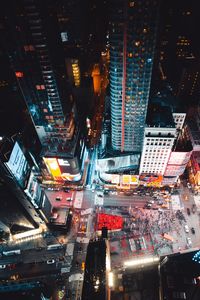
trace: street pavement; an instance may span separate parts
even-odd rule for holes
[[[89,240],[98,236],[95,231],[96,213],[100,211],[112,214],[116,213],[124,218],[126,226],[130,226],[131,230],[109,233],[109,237],[112,249],[119,249],[119,255],[110,255],[113,261],[112,266],[117,268],[122,265],[124,260],[135,257],[142,257],[148,255],[166,255],[175,252],[182,252],[194,249],[200,246],[200,231],[198,230],[200,223],[199,212],[187,214],[187,208],[191,209],[194,202],[193,195],[190,190],[186,187],[181,186],[177,194],[181,202],[181,210],[186,221],[181,221],[175,216],[176,212],[173,208],[178,206],[170,202],[169,209],[161,209],[161,211],[149,209],[142,209],[146,203],[153,200],[152,196],[142,195],[132,195],[128,196],[123,193],[111,193],[108,195],[103,195],[102,191],[87,189],[82,191],[71,191],[69,196],[73,199],[70,205],[74,208],[71,227],[68,233],[56,233],[52,236],[42,238],[29,244],[34,248],[44,248],[39,251],[33,249],[26,252],[26,247],[25,243],[18,246],[23,248],[22,256],[12,258],[13,263],[22,261],[25,263],[23,267],[25,271],[27,265],[31,262],[36,263],[35,267],[37,270],[37,261],[41,268],[47,271],[60,268],[61,272],[65,279],[65,285],[71,292],[71,300],[74,300],[81,296],[81,292],[84,276],[84,264],[86,257]],[[135,236],[139,237],[143,236],[147,245],[147,251],[131,251],[128,239],[131,238],[135,239]],[[64,250],[47,251],[45,247],[50,244],[60,243],[64,243]],[[49,191],[53,200],[59,193],[64,198],[68,197],[68,193],[61,191]],[[173,243],[163,239],[162,235],[166,231],[173,239]],[[139,230],[135,232],[132,219],[133,215],[136,220]],[[186,238],[190,237],[192,241],[192,248],[188,249]],[[144,230],[147,219],[151,229],[145,233]],[[67,245],[71,244],[73,249],[72,253],[65,251]],[[55,263],[51,265],[47,265],[46,261],[50,259],[54,259]],[[3,259],[8,259],[7,263],[11,263],[9,258],[1,258],[1,265],[7,262]],[[189,228],[189,233],[186,233],[184,227],[186,223]],[[196,230],[194,235],[191,231],[192,226]],[[121,213],[126,210],[127,216]],[[3,272],[3,268],[0,272],[0,279]],[[170,218],[173,219],[169,227]],[[9,270],[9,275],[14,271]],[[59,260],[62,256],[64,260]],[[158,196],[163,199],[162,195]]]

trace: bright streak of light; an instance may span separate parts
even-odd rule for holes
[[[30,236],[16,240],[15,243],[18,244],[20,243],[29,241],[34,240],[41,238],[42,238],[42,234],[36,234],[38,235]]]
[[[135,266],[154,263],[159,261],[159,258],[157,257],[146,257],[146,258],[134,260],[125,261],[124,264],[125,267],[133,267]]]
[[[108,284],[109,288],[112,288],[114,285],[114,277],[112,272],[109,272],[108,275]]]
[[[111,263],[110,258],[107,254],[106,257],[106,270],[109,271],[111,270]]]
[[[21,226],[26,227],[31,229],[35,227],[34,226],[28,223],[23,223],[21,222],[17,225]]]

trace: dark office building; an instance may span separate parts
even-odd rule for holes
[[[198,26],[198,24],[195,20],[195,15],[198,10],[198,5],[196,1],[179,0],[177,1],[170,0],[168,1],[162,1],[161,8],[161,15],[159,24],[158,37],[157,51],[156,60],[156,64],[155,68],[159,68],[159,75],[160,79],[168,82],[172,87],[175,94],[179,94],[181,88],[180,83],[183,79],[185,71],[186,65],[189,65],[199,57],[199,47],[195,41],[197,37],[193,34],[195,26]]]
[[[161,297],[166,300],[179,299],[197,300],[200,298],[199,277],[200,273],[199,268],[199,264],[191,259],[194,257],[195,252],[186,253],[182,254],[174,255],[163,258],[160,265],[161,287]]]
[[[4,14],[1,21],[2,25],[2,35],[3,45],[7,52],[12,72],[14,72],[18,85],[19,90],[25,102],[28,113],[29,113],[42,146],[42,157],[70,158],[68,153],[76,155],[74,150],[79,142],[84,148],[84,143],[79,141],[83,138],[79,135],[79,129],[75,105],[73,98],[70,92],[67,76],[63,46],[63,35],[60,31],[58,16],[56,8],[56,2],[50,1],[25,0],[16,2],[8,1],[7,6],[3,12]],[[81,162],[79,163],[80,157],[75,157],[78,163],[76,169],[78,170],[72,179],[80,179],[80,172]],[[53,179],[63,179],[61,174],[54,176],[51,171],[52,169],[45,160],[47,170]]]

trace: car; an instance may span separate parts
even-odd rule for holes
[[[195,234],[195,230],[192,226],[191,230],[192,234]]]
[[[55,199],[57,201],[61,201],[62,197],[57,196]]]
[[[54,264],[55,262],[55,260],[53,259],[49,259],[51,260],[47,260],[47,264]]]
[[[162,204],[161,207],[164,208],[168,208],[168,205],[166,204]]]
[[[0,265],[0,269],[5,269],[6,267],[6,265]]]
[[[187,224],[185,226],[184,224],[184,229],[186,233],[189,233],[189,228]]]
[[[150,204],[154,204],[155,201],[153,200],[149,200],[148,203]]]
[[[192,206],[192,213],[194,214],[196,211],[196,205],[194,203]]]
[[[86,232],[86,227],[83,223],[80,227],[81,232]]]
[[[187,246],[190,248],[192,246],[192,242],[190,237],[188,237],[186,238],[187,244]]]
[[[109,193],[109,191],[108,190],[104,190],[103,194],[104,192],[104,195],[108,195]]]
[[[189,208],[187,208],[187,214],[190,215],[191,213]]]
[[[191,184],[189,183],[187,183],[187,186],[190,190],[191,188]]]
[[[67,193],[69,193],[69,189],[64,188],[63,191]]]
[[[65,199],[67,200],[65,201],[71,202],[73,200],[69,197]]]
[[[150,209],[152,205],[153,204],[148,203],[144,205],[144,209]]]
[[[103,195],[101,194],[97,194],[97,196],[103,198]]]
[[[85,270],[85,262],[82,262],[81,265],[82,272],[83,271]]]

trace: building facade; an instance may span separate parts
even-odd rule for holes
[[[140,167],[140,174],[144,173],[153,174],[159,174],[163,175],[165,171],[167,164],[174,142],[176,134],[176,129],[174,128],[165,128],[157,127],[159,128],[151,127],[146,127],[145,129],[145,133],[144,144],[141,158]]]
[[[170,108],[166,106],[157,105],[153,105],[149,107],[147,118],[147,124],[145,130],[145,134],[143,148],[140,165],[140,174],[151,174],[164,175],[164,174],[176,136],[176,127],[172,115]]]
[[[67,78],[67,68],[64,50],[63,41],[64,37],[60,27],[56,4],[50,1],[25,0],[18,3],[12,2],[12,9],[9,9],[9,4],[5,9],[5,18],[3,22],[3,28],[5,28],[3,39],[5,48],[9,57],[11,68],[15,75],[20,95],[23,99],[26,105],[26,110],[30,117],[34,126],[42,146],[42,150],[41,155],[45,163],[44,167],[50,175],[52,180],[55,178],[46,162],[48,157],[52,157],[56,159],[74,159],[78,162],[71,178],[69,173],[60,180],[65,180],[66,176],[71,181],[80,179],[80,173],[81,163],[79,154],[84,146],[80,132],[75,104],[71,92],[69,78]],[[75,85],[80,83],[80,71],[76,62],[71,62],[73,69],[73,76]],[[6,38],[6,31],[9,36],[9,42]],[[78,145],[82,145],[78,154]]]
[[[10,13],[7,24],[13,39],[9,52],[10,61],[28,110],[42,145],[48,142],[49,138],[53,139],[58,142],[64,142],[71,139],[73,135],[74,129],[72,130],[71,126],[73,119],[71,114],[70,99],[67,88],[66,74],[64,57],[62,51],[62,41],[59,33],[57,29],[57,20],[52,8],[47,2],[40,3],[39,1],[25,1],[18,7],[13,6],[13,15]],[[15,21],[14,27],[11,23],[12,16]]]
[[[135,0],[137,1],[110,0],[111,9],[110,28],[109,34],[110,48],[110,83],[111,117],[111,138],[113,150],[122,151],[120,152],[133,151],[140,152],[142,148],[145,121],[147,109],[152,70],[156,33],[156,28],[158,5],[158,1],[153,1]]]

